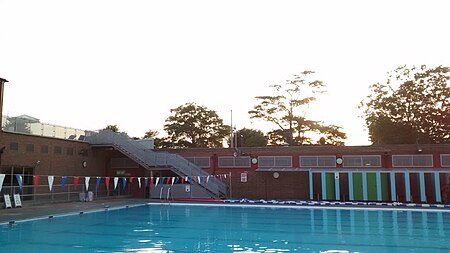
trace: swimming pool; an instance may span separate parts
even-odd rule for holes
[[[1,225],[0,242],[0,252],[61,252],[65,253],[80,252],[263,252],[450,252],[450,212],[383,210],[366,210],[344,209],[256,207],[209,205],[162,205],[158,204],[58,217]]]

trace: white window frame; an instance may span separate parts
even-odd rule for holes
[[[292,156],[258,156],[258,161],[260,161],[260,158],[264,157],[265,158],[270,158],[268,157],[272,158],[274,162],[272,163],[275,165],[271,166],[261,166],[258,162],[258,167],[267,168],[292,168]],[[280,157],[285,157],[290,158],[290,165],[288,166],[277,166],[275,163],[276,158],[282,158]]]
[[[238,157],[230,156],[219,156],[218,159],[218,167],[221,168],[250,168],[251,166],[251,160],[250,162],[251,157],[249,156],[236,156]],[[224,166],[220,164],[220,160],[221,158],[225,158],[229,159],[232,158],[233,160],[233,165],[227,166],[226,165]],[[243,166],[239,165],[236,165],[236,159],[243,159],[246,158],[248,159],[248,165]]]
[[[336,156],[299,156],[299,161],[300,167],[306,168],[307,167],[316,167],[321,168],[332,167],[336,167]],[[324,157],[333,158],[334,160],[334,161],[333,165],[327,166],[325,166],[319,165],[318,161],[320,157]],[[314,166],[303,166],[302,163],[302,158],[316,158],[316,165]]]
[[[433,159],[433,155],[431,154],[426,154],[422,155],[392,155],[392,167],[398,168],[401,167],[410,167],[421,168],[425,168],[425,167],[429,168],[433,167],[433,163],[434,163]],[[413,159],[415,156],[417,157],[421,156],[426,157],[431,157],[431,165],[423,166],[422,165],[418,166],[413,164]],[[396,157],[411,157],[411,165],[395,165],[394,162],[394,158]]]
[[[440,161],[441,167],[450,167],[450,164],[447,164],[447,165],[443,163],[443,158],[444,156],[449,157],[450,157],[450,154],[441,154],[440,157]]]
[[[211,161],[210,157],[185,157],[185,159],[192,163],[201,168],[210,168],[211,166]],[[199,159],[207,159],[208,161],[208,165],[203,166],[197,165],[196,160]]]
[[[382,167],[382,164],[381,155],[344,155],[342,156],[343,162],[342,166],[345,167],[365,167],[374,168],[378,168]],[[361,162],[361,165],[353,165],[349,166],[345,164],[346,157],[352,157],[354,158],[359,157]],[[366,157],[377,157],[379,162],[379,165],[369,165],[363,164],[363,158],[365,158]]]

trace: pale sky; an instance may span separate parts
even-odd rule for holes
[[[195,102],[218,112],[226,124],[230,124],[230,110],[233,110],[233,123],[238,129],[248,127],[268,131],[273,126],[249,118],[248,112],[256,104],[255,95],[271,95],[269,85],[283,82],[294,74],[306,70],[316,71],[316,77],[326,83],[328,92],[310,106],[307,117],[341,126],[348,136],[347,145],[365,145],[370,143],[357,105],[369,92],[369,85],[386,80],[386,73],[402,64],[450,66],[450,2],[446,1],[226,1],[173,1],[53,0],[0,0],[0,76],[10,81],[5,88],[4,113],[13,116],[25,114],[38,118],[43,122],[89,130],[101,129],[110,124],[116,124],[131,136],[142,137],[148,129],[161,130],[171,109],[188,102]]]

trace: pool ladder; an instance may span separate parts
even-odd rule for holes
[[[169,202],[174,200],[171,190],[171,188],[170,186],[167,190],[167,194],[165,198],[164,199],[164,200]],[[160,194],[160,200],[163,201],[163,193],[164,187],[161,187]]]

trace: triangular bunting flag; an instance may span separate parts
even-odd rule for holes
[[[90,177],[85,177],[85,183],[86,191],[88,191],[89,187],[89,185]]]
[[[172,177],[171,183],[172,187],[175,181],[175,177]]]
[[[153,177],[151,177],[150,180],[150,188],[153,187]]]
[[[146,188],[148,184],[148,177],[145,177],[144,180],[144,184]]]
[[[166,182],[166,184],[170,184],[171,178],[172,177],[167,177]]]
[[[134,177],[130,177],[130,184],[134,182],[133,181]]]
[[[19,185],[20,190],[22,190],[22,176],[18,175],[16,175],[16,179]]]
[[[122,179],[123,187],[124,190],[126,187],[127,180],[124,176]]]
[[[98,189],[101,183],[101,177],[98,177],[97,175],[96,180],[96,188]]]
[[[181,182],[181,184],[184,184],[185,178],[186,177],[182,177]]]
[[[4,174],[0,174],[0,192],[1,192],[4,180],[5,176],[7,175]]]
[[[156,178],[155,187],[158,185],[160,178],[158,177]]]
[[[34,191],[36,191],[39,184],[39,180],[40,176],[38,175],[34,175],[33,178]]]
[[[76,190],[79,182],[79,176],[75,176],[73,177],[74,179],[74,187]]]
[[[227,174],[224,174],[224,179],[228,178],[227,177]]]
[[[109,192],[110,178],[111,177],[105,177],[105,182],[106,188]]]
[[[114,177],[114,190],[116,190],[118,183],[118,179],[119,181],[118,177]]]
[[[48,176],[48,180],[49,190],[52,191],[52,188],[54,180],[54,176]]]
[[[140,189],[141,187],[141,178],[139,177],[137,177],[138,185]]]
[[[161,185],[164,185],[165,177],[161,177]]]
[[[67,176],[62,176],[61,179],[62,190],[64,190],[65,184],[66,184]]]
[[[210,178],[209,174],[206,179],[206,183],[208,183]]]
[[[201,184],[201,178],[202,177],[198,176],[197,175],[198,183]]]
[[[178,184],[179,178],[180,177],[176,177],[175,184]]]

